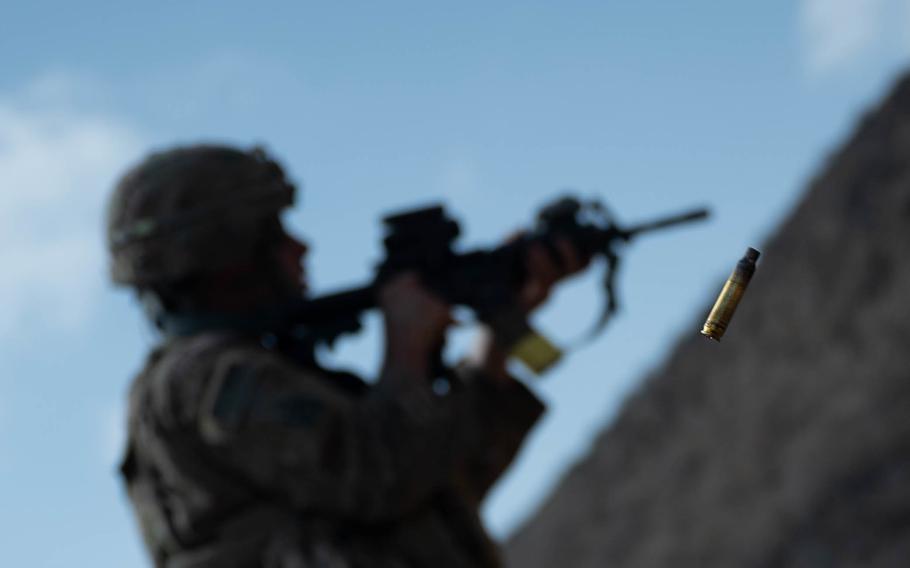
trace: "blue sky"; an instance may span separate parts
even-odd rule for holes
[[[101,227],[104,201],[117,175],[151,148],[202,140],[267,144],[304,188],[300,205],[288,218],[314,245],[308,266],[316,292],[361,282],[378,256],[379,215],[396,208],[442,199],[464,226],[463,245],[491,244],[528,221],[538,206],[567,188],[607,200],[621,220],[631,222],[695,205],[712,206],[715,219],[697,228],[657,236],[629,247],[619,283],[623,310],[603,336],[580,349],[535,387],[551,407],[514,468],[491,497],[484,513],[495,534],[503,537],[536,506],[644,374],[658,364],[675,339],[688,333],[745,247],[759,246],[842,137],[887,89],[910,55],[910,3],[906,0],[812,0],[722,4],[700,0],[683,3],[519,2],[438,4],[411,2],[280,3],[252,8],[225,2],[161,2],[151,5],[31,2],[5,6],[0,33],[0,287],[0,530],[9,565],[124,567],[145,564],[114,468],[122,438],[123,401],[128,382],[154,339],[128,294],[107,285]],[[584,333],[600,306],[594,273],[562,289],[537,323],[563,343]],[[345,342],[329,360],[369,375],[376,369],[379,339],[373,317],[363,338]],[[469,331],[454,336],[453,355],[467,343]]]

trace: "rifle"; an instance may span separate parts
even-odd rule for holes
[[[531,328],[517,302],[517,293],[525,282],[527,249],[534,243],[542,243],[558,261],[555,243],[560,238],[568,239],[582,255],[604,260],[603,288],[606,296],[605,307],[590,336],[597,335],[618,307],[614,283],[620,260],[616,246],[630,241],[641,234],[703,219],[709,215],[707,209],[697,209],[629,227],[618,226],[600,201],[583,202],[573,196],[565,196],[540,209],[533,229],[514,241],[491,248],[457,253],[452,247],[460,232],[458,223],[446,215],[444,208],[438,205],[392,214],[383,219],[386,231],[384,242],[386,254],[373,281],[364,286],[301,302],[284,311],[288,328],[300,329],[312,343],[331,346],[339,336],[359,331],[361,314],[377,306],[377,290],[393,274],[405,271],[417,271],[426,286],[451,304],[470,308],[479,320],[490,326],[504,349],[536,373],[541,373],[562,356],[558,349]]]

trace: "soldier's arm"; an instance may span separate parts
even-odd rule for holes
[[[474,351],[457,366],[456,373],[470,403],[473,424],[482,432],[483,443],[474,445],[459,468],[459,485],[478,505],[494,483],[514,460],[527,435],[544,411],[544,406],[531,390],[507,372],[505,364],[506,357],[496,346],[490,331],[483,329],[478,336]]]
[[[493,381],[483,370],[464,363],[457,371],[465,385],[466,395],[470,400],[473,427],[478,428],[483,442],[472,446],[459,467],[460,485],[468,491],[473,501],[479,504],[492,486],[513,462],[529,432],[544,411],[544,404],[521,382],[512,378],[508,381]]]

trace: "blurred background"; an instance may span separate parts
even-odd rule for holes
[[[693,326],[746,246],[760,245],[800,197],[802,188],[866,109],[881,99],[910,57],[910,0],[808,0],[749,3],[685,2],[459,2],[457,6],[411,2],[277,2],[257,6],[208,0],[139,4],[36,2],[5,5],[0,26],[0,532],[6,566],[145,566],[145,558],[115,469],[123,441],[126,387],[156,339],[130,295],[107,284],[103,232],[104,203],[118,175],[152,149],[203,141],[267,146],[302,187],[302,198],[287,220],[312,246],[307,268],[315,294],[365,281],[379,258],[382,214],[441,200],[463,225],[462,247],[491,245],[528,223],[539,206],[565,192],[606,200],[620,222],[633,223],[694,206],[712,207],[710,222],[644,238],[628,247],[618,283],[622,310],[605,333],[533,385],[550,407],[517,461],[485,505],[484,515],[494,535],[506,539],[538,506],[644,375],[658,365],[676,340],[699,332]],[[588,331],[602,305],[597,269],[561,289],[536,323],[564,345]],[[325,355],[325,362],[371,376],[377,369],[379,340],[375,318],[368,319],[365,333]],[[452,357],[469,341],[470,329],[455,333]]]

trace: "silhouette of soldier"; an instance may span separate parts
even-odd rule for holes
[[[147,548],[156,566],[173,568],[232,567],[497,567],[502,563],[479,518],[478,508],[488,490],[509,464],[544,407],[526,387],[509,375],[492,332],[481,332],[475,351],[456,368],[457,387],[438,395],[431,387],[433,358],[451,322],[450,307],[424,287],[413,272],[392,277],[378,292],[384,321],[385,353],[378,379],[370,384],[352,375],[321,369],[295,338],[269,326],[261,315],[307,292],[302,262],[308,247],[283,229],[279,213],[294,202],[295,190],[280,166],[262,151],[203,145],[175,148],[152,154],[124,175],[110,200],[107,231],[113,281],[133,288],[161,337],[130,389],[128,445],[121,469]],[[529,276],[519,299],[528,312],[539,306],[556,281],[583,268],[569,244],[561,242],[561,264],[539,246],[528,253]]]

